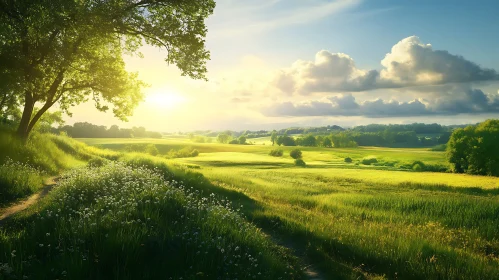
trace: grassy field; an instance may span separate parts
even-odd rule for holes
[[[446,165],[445,153],[419,149],[362,148],[348,149],[301,148],[307,168],[295,167],[289,155],[290,147],[283,147],[284,157],[270,157],[269,150],[277,148],[270,145],[247,145],[199,144],[177,138],[152,140],[144,139],[82,139],[85,143],[122,151],[129,144],[154,143],[162,153],[188,145],[202,152],[198,157],[176,159],[172,162],[196,167],[207,179],[208,187],[202,187],[206,191],[217,189],[220,194],[232,197],[233,202],[243,204],[245,213],[256,224],[301,251],[326,274],[328,279],[385,278],[394,279],[499,279],[499,178],[446,173],[416,172],[400,167],[419,160],[427,164]],[[367,157],[375,157],[381,164],[377,166],[356,163]],[[344,162],[345,157],[353,158],[353,164]]]
[[[89,147],[63,137],[57,137],[51,140],[78,161],[98,163],[104,167],[85,168],[69,174],[58,189],[36,208],[21,216],[12,225],[13,230],[0,232],[0,250],[22,252],[23,258],[15,259],[8,254],[0,257],[0,263],[7,263],[17,271],[34,272],[22,266],[29,256],[39,261],[47,252],[37,248],[46,233],[59,236],[65,249],[59,254],[50,255],[48,265],[35,267],[40,271],[52,266],[57,273],[49,275],[54,278],[63,276],[62,272],[96,278],[135,278],[142,265],[152,277],[166,272],[150,264],[182,272],[166,274],[176,279],[213,278],[226,261],[224,252],[235,258],[234,247],[245,248],[261,269],[256,270],[247,262],[239,263],[258,279],[298,279],[303,277],[298,266],[313,264],[325,279],[499,279],[499,178],[446,173],[418,172],[406,167],[417,161],[430,165],[446,165],[445,153],[421,149],[358,148],[352,149],[301,148],[307,167],[296,167],[288,152],[295,147],[283,147],[283,157],[270,157],[271,145],[226,145],[214,143],[193,143],[187,139],[78,139],[95,147]],[[196,246],[210,245],[209,240],[227,240],[226,247],[206,247],[210,259],[196,257],[195,245],[180,238],[184,232],[203,233]],[[179,263],[173,267],[155,262],[154,254],[170,254],[174,249],[181,253]],[[189,145],[201,153],[195,157],[164,159],[170,150],[179,150]],[[153,194],[178,190],[173,196],[167,196],[150,207],[143,204]],[[126,151],[154,144],[160,153],[156,156]],[[139,244],[148,244],[150,234],[160,251],[148,256]],[[117,252],[114,244],[131,244],[124,252],[123,258],[115,258],[108,252]],[[231,266],[236,259],[231,259],[224,275],[235,277],[239,270]],[[52,222],[44,213],[54,213],[63,208],[64,215]],[[148,218],[152,221],[120,229],[120,225]],[[100,264],[85,271],[85,260],[95,261],[96,255]],[[375,157],[378,162],[375,166],[362,164],[362,159]],[[178,220],[178,213],[190,213],[191,221]],[[104,265],[115,268],[115,273],[110,276],[105,274]],[[131,259],[144,258],[140,262],[125,269]],[[213,213],[203,211],[217,205],[223,207]],[[165,176],[169,181],[163,186],[156,176]],[[67,248],[78,248],[88,253],[74,253]],[[181,249],[170,248],[174,242],[183,244]],[[183,222],[183,227],[171,226],[174,221]],[[113,215],[105,205],[110,205],[118,215]],[[114,219],[122,223],[107,223],[105,219]],[[352,163],[345,163],[346,156],[352,158]],[[105,163],[112,159],[122,163]],[[236,215],[226,221],[228,213]],[[107,235],[114,242],[106,243]],[[139,188],[127,188],[136,183]],[[197,262],[196,270],[189,268]],[[87,212],[95,213],[86,218]],[[40,221],[41,214],[47,221]]]

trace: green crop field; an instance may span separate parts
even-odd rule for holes
[[[200,156],[168,160],[171,164],[186,165],[205,176],[208,186],[198,187],[204,192],[212,192],[229,197],[234,204],[242,204],[248,219],[300,253],[331,279],[386,278],[393,279],[499,279],[499,178],[447,173],[417,172],[403,167],[415,161],[430,165],[447,165],[444,152],[434,152],[427,149],[354,148],[349,149],[313,148],[300,147],[306,167],[296,167],[288,152],[294,147],[281,147],[285,153],[281,158],[268,155],[271,149],[275,149],[267,139],[258,139],[258,145],[232,145],[213,143],[194,143],[186,139],[176,138],[154,139],[79,139],[87,144],[120,151],[126,151],[126,147],[132,145],[154,144],[162,154],[170,150],[190,146],[200,151]],[[378,163],[374,165],[361,164],[362,158],[377,158]],[[345,157],[350,157],[353,163],[345,163]]]

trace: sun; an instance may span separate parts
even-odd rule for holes
[[[151,93],[146,96],[146,103],[151,106],[159,108],[173,108],[185,102],[186,102],[186,98],[180,94],[174,91],[167,89],[163,89],[161,90],[155,91]]]

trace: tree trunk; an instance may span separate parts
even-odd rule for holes
[[[29,133],[28,127],[33,113],[35,102],[31,94],[27,93],[25,95],[24,107],[22,117],[17,131],[17,135],[24,141],[26,141],[28,137]]]

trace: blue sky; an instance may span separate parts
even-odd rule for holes
[[[305,126],[336,124],[348,126],[372,123],[405,123],[418,122],[451,124],[476,122],[499,117],[499,15],[499,1],[469,1],[429,0],[417,1],[373,0],[253,0],[219,0],[214,14],[206,21],[208,29],[206,45],[212,57],[208,64],[208,82],[193,81],[181,76],[174,65],[167,66],[162,60],[167,54],[148,47],[143,47],[144,59],[126,58],[128,70],[139,72],[139,77],[151,86],[146,92],[147,98],[137,109],[129,123],[120,123],[111,116],[94,112],[88,120],[91,105],[87,104],[77,108],[69,123],[83,120],[106,125],[117,123],[121,126],[142,126],[161,131],[204,129],[269,129],[300,125]],[[157,122],[157,118],[174,121]]]

